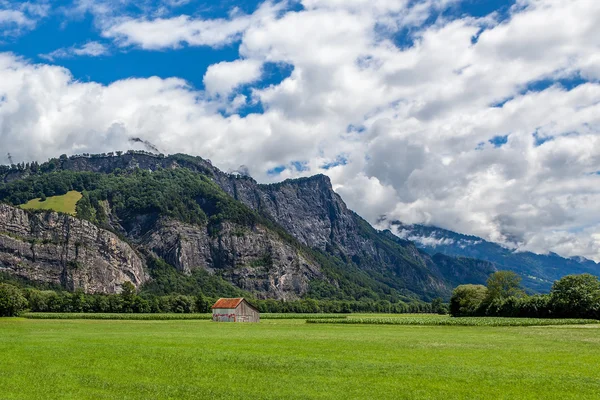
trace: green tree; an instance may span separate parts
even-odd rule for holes
[[[474,315],[484,300],[487,296],[488,289],[482,285],[477,285],[467,284],[465,285],[460,285],[454,289],[450,302],[450,312],[452,316],[465,316]]]
[[[211,304],[210,300],[205,297],[202,293],[200,293],[196,296],[195,301],[196,311],[200,313],[207,313],[211,311]]]
[[[28,304],[26,299],[18,288],[12,285],[8,284],[0,284],[0,317],[18,316],[21,312],[27,308]]]
[[[448,310],[447,305],[444,304],[442,298],[438,297],[431,302],[431,312],[443,315],[448,313]]]
[[[487,301],[506,299],[510,297],[515,297],[517,298],[522,297],[526,294],[521,287],[521,277],[513,271],[497,271],[490,275],[487,281]]]
[[[582,274],[580,275],[568,275],[555,282],[551,290],[551,301],[554,309],[559,315],[573,317],[598,317],[600,309],[600,282],[599,278],[590,274]]]
[[[122,291],[120,295],[122,300],[123,312],[128,312],[130,313],[134,311],[134,306],[136,298],[136,288],[131,282],[127,281],[121,285]]]

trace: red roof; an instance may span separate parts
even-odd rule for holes
[[[212,307],[212,309],[233,309],[237,307],[244,299],[242,298],[220,298]]]

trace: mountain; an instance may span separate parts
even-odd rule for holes
[[[596,275],[600,275],[600,264],[582,257],[564,258],[554,253],[543,255],[530,252],[518,252],[504,247],[496,243],[486,241],[478,237],[465,235],[432,226],[416,225],[408,225],[398,221],[393,221],[390,225],[390,229],[400,238],[414,241],[418,247],[432,255],[440,253],[449,256],[468,257],[491,262],[499,269],[511,270],[523,277],[523,283],[526,287],[536,291],[548,291],[554,281],[568,274],[590,273]]]
[[[224,173],[202,158],[179,154],[167,156],[130,151],[98,155],[62,156],[42,164],[34,163],[0,168],[0,255],[0,273],[75,290],[110,293],[119,291],[122,282],[129,281],[139,288],[159,293],[204,291],[214,293],[250,294],[259,298],[290,299],[304,298],[372,301],[429,300],[438,296],[448,298],[453,287],[460,283],[483,283],[488,274],[496,268],[493,263],[466,258],[431,254],[418,248],[412,241],[400,239],[389,231],[378,231],[346,206],[324,175],[289,180],[264,186],[246,175]],[[70,190],[82,194],[72,215],[46,211],[21,210],[18,206],[36,198],[57,200]]]

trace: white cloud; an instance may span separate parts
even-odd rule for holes
[[[382,214],[409,223],[426,223],[492,240],[514,247],[542,252],[551,250],[566,256],[579,255],[600,260],[600,130],[600,91],[598,61],[600,38],[594,31],[600,16],[599,2],[544,0],[521,1],[501,23],[494,15],[478,18],[465,16],[437,18],[431,26],[419,24],[451,2],[304,0],[304,10],[285,12],[268,2],[252,15],[235,15],[223,20],[205,20],[186,16],[120,20],[107,11],[102,27],[104,34],[122,45],[153,49],[200,45],[220,46],[239,39],[241,60],[212,65],[205,74],[206,92],[193,90],[183,80],[150,78],[119,81],[107,86],[74,81],[66,69],[27,63],[5,53],[0,59],[0,140],[18,160],[41,159],[63,153],[100,152],[128,148],[128,136],[143,137],[167,152],[188,152],[208,158],[223,170],[234,170],[243,163],[260,182],[321,172],[331,176],[334,186],[351,207],[374,223]],[[294,70],[280,83],[253,88],[251,101],[261,101],[265,113],[221,116],[223,109],[232,112],[250,101],[243,95],[230,95],[241,84],[254,84],[265,62],[290,64]],[[575,87],[531,85],[537,81],[580,78],[590,81]],[[390,32],[409,26],[411,38],[401,49],[393,43]],[[506,143],[496,147],[488,141],[495,136],[506,136]],[[281,166],[289,166],[276,178],[266,171]],[[309,170],[297,171],[292,162],[303,162]],[[342,154],[345,162],[324,169]]]
[[[398,237],[411,241],[424,246],[434,247],[451,245],[455,243],[455,240],[448,238],[439,238],[434,235],[428,236],[413,235],[409,230],[402,229],[395,232]],[[459,245],[463,247],[465,245],[459,244]]]
[[[47,16],[49,10],[49,6],[45,1],[29,2],[20,2],[4,0],[0,2],[0,36],[18,36],[24,32],[35,28],[39,20]]]
[[[269,2],[265,2],[251,15],[242,14],[235,9],[230,18],[204,19],[199,19],[184,15],[167,18],[158,18],[150,19],[145,17],[118,19],[106,23],[102,35],[107,38],[112,38],[121,46],[139,46],[144,49],[160,49],[177,48],[185,44],[192,46],[205,46],[218,47],[227,45],[240,38],[242,33],[252,25],[256,24],[265,19],[273,19],[284,8],[285,3],[273,4]]]
[[[33,21],[26,17],[22,11],[12,10],[0,10],[0,24],[15,24],[21,26],[28,26],[33,24]]]
[[[223,96],[227,96],[232,90],[241,85],[253,82],[259,79],[261,75],[261,62],[254,60],[244,60],[240,59],[232,62],[223,62],[211,65],[204,76],[203,80],[206,90],[211,94],[217,94]]]
[[[82,56],[97,57],[109,54],[109,50],[106,45],[96,41],[90,41],[79,47],[73,46],[68,48],[64,48],[58,49],[47,54],[40,54],[40,57],[47,60],[52,61],[63,58],[69,58],[77,56]]]

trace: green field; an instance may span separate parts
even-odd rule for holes
[[[72,215],[76,215],[76,204],[82,197],[82,193],[75,191],[70,191],[64,195],[49,197],[44,201],[39,198],[31,200],[25,204],[19,206],[24,209],[45,210],[51,210],[59,212],[67,213]]]
[[[202,320],[156,321],[48,320],[15,318],[0,320],[0,398],[7,399],[399,399],[597,399],[600,392],[600,330],[598,325],[535,327],[492,327],[308,324],[301,320],[265,320],[259,324],[214,323]]]

